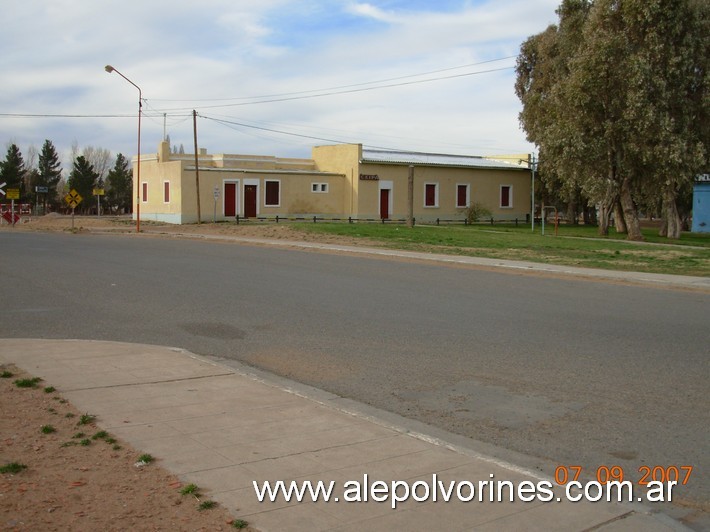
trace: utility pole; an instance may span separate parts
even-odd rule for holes
[[[200,192],[199,179],[199,158],[197,136],[197,124],[196,120],[197,114],[196,110],[193,110],[193,125],[194,135],[195,169],[196,185],[197,207],[197,220],[198,226],[201,222]]]
[[[529,165],[531,170],[532,177],[532,181],[531,218],[531,228],[534,233],[535,227],[535,175],[538,162],[535,157],[534,153],[530,155],[529,161]],[[544,211],[543,214],[544,217]]]

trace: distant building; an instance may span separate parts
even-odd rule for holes
[[[692,232],[705,233],[710,232],[710,174],[702,174],[697,177],[694,184],[693,199]]]
[[[275,156],[211,154],[202,149],[198,156],[201,219],[205,221],[215,217],[217,221],[262,217],[335,217],[361,219],[399,219],[407,217],[409,167],[414,166],[414,217],[420,222],[451,219],[462,220],[468,207],[475,203],[485,206],[496,220],[526,220],[530,213],[531,176],[527,166],[527,155],[493,158],[362,149],[358,143],[313,147],[311,159],[280,158]],[[197,205],[195,155],[171,154],[168,142],[161,142],[157,154],[141,156],[140,207],[141,219],[181,224],[197,222]],[[134,202],[138,195],[134,189]]]

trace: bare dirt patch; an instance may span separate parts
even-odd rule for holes
[[[101,433],[100,420],[80,425],[82,413],[49,388],[52,383],[40,382],[33,388],[19,388],[14,381],[33,378],[16,367],[0,365],[0,418],[0,468],[14,463],[25,467],[16,472],[0,472],[0,530],[109,531],[140,530],[220,531],[235,530],[234,517],[222,506],[199,511],[200,502],[209,498],[180,494],[184,483],[160,466],[159,460],[140,467],[135,466],[141,454],[124,442]]]
[[[140,229],[142,234],[161,235],[178,235],[213,236],[307,242],[317,242],[342,245],[382,247],[383,243],[360,238],[352,238],[299,231],[289,224],[284,223],[247,221],[239,224],[228,222],[189,224],[180,225],[147,221],[141,221]],[[94,233],[106,232],[117,233],[136,233],[136,223],[130,216],[75,216],[73,222],[70,215],[53,214],[44,216],[25,217],[13,227],[5,223],[0,226],[0,231],[20,231]]]

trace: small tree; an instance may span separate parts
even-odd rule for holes
[[[128,166],[128,161],[120,152],[116,158],[115,164],[112,170],[108,171],[106,197],[107,203],[110,208],[115,208],[122,212],[130,212],[132,205],[132,173]]]
[[[72,171],[69,177],[68,184],[69,188],[77,191],[83,198],[82,211],[86,212],[87,208],[93,205],[93,190],[99,177],[92,165],[88,162],[84,156],[79,156],[75,159]]]
[[[474,202],[465,211],[467,223],[474,223],[479,221],[484,218],[489,218],[492,214],[490,210],[483,205],[479,203]]]
[[[60,181],[62,172],[60,161],[53,144],[50,140],[46,140],[43,146],[38,159],[37,178],[35,182],[35,186],[47,187],[48,191],[44,199],[44,209],[46,213],[48,204],[54,206],[58,205],[59,201],[57,190],[57,186]]]
[[[20,190],[20,195],[21,201],[26,200],[28,195],[25,184],[26,168],[20,151],[16,144],[11,144],[8,149],[5,161],[0,162],[0,182],[7,182],[7,189],[16,188]]]

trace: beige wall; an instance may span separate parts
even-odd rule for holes
[[[317,146],[312,148],[312,156],[317,170],[342,174],[345,178],[343,194],[341,204],[341,213],[348,216],[356,216],[358,212],[359,196],[360,191],[359,186],[360,161],[362,156],[362,144],[341,144],[328,146]]]
[[[244,184],[257,184],[257,216],[314,216],[380,218],[380,189],[390,189],[389,217],[395,219],[405,218],[408,210],[408,165],[362,163],[362,146],[358,144],[313,147],[313,159],[293,159],[247,155],[209,155],[202,152],[199,157],[200,207],[202,221],[235,219],[225,214],[225,183],[238,183],[236,212],[244,217]],[[421,222],[465,218],[465,208],[457,208],[457,185],[467,185],[470,203],[480,203],[491,211],[495,219],[525,219],[530,211],[530,173],[525,169],[486,169],[415,165],[414,170],[414,215]],[[157,154],[141,157],[141,182],[148,183],[148,198],[140,204],[141,219],[181,223],[197,222],[197,198],[193,155],[171,155],[167,143],[161,143]],[[279,182],[280,200],[278,205],[266,205],[266,181]],[[511,186],[512,205],[507,208],[500,206],[501,186]],[[435,185],[437,201],[436,206],[425,206],[426,184]],[[164,202],[164,182],[170,183],[170,202]],[[215,210],[215,186],[219,192]],[[134,183],[136,183],[136,166],[134,161]]]
[[[489,209],[495,219],[525,219],[530,210],[530,172],[514,170],[496,170],[423,166],[414,166],[414,194],[413,203],[414,217],[422,221],[429,221],[437,219],[463,219],[465,215],[465,208],[457,208],[457,185],[468,185],[469,204],[479,203]],[[362,180],[359,184],[359,193],[358,216],[365,218],[379,218],[380,189],[387,186],[391,181],[391,218],[406,218],[408,210],[408,165],[363,164],[360,168],[360,174],[379,176],[377,180]],[[436,206],[425,206],[425,192],[427,184],[435,185],[437,199]],[[501,186],[512,186],[512,207],[501,207]]]

